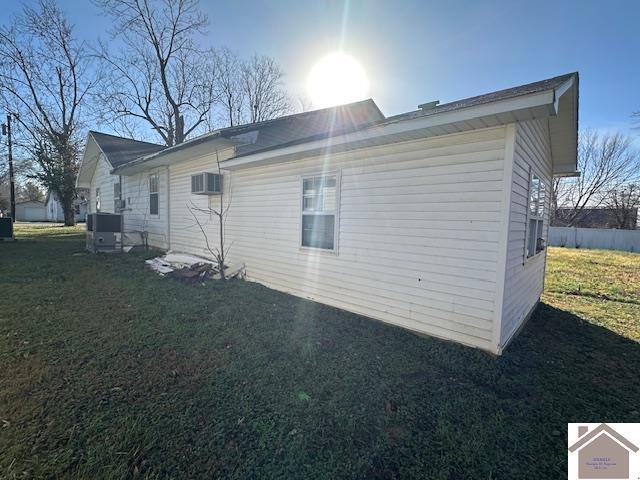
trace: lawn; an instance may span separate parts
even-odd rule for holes
[[[19,226],[17,243],[0,245],[0,478],[63,478],[102,479],[139,478],[246,478],[321,479],[352,478],[509,479],[566,477],[566,422],[640,422],[640,342],[640,255],[551,248],[544,301],[522,333],[500,358],[445,341],[420,337],[403,330],[271,290],[257,284],[237,281],[190,285],[159,277],[144,268],[140,255],[92,255],[84,253],[81,232],[75,228]]]

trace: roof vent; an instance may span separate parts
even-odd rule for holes
[[[418,105],[418,108],[424,111],[433,109],[434,108],[440,103],[439,100],[435,100],[437,101],[433,101],[425,103]]]

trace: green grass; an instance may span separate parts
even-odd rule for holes
[[[392,479],[396,478],[479,479],[559,478],[566,477],[566,422],[640,422],[638,410],[640,356],[638,255],[553,249],[550,254],[545,302],[502,357],[411,333],[335,309],[279,293],[253,283],[236,281],[194,286],[159,277],[143,267],[141,255],[86,255],[79,229],[18,226],[18,242],[0,246],[0,478],[175,478]]]
[[[546,288],[544,300],[555,307],[568,310],[588,319],[590,323],[602,326],[629,338],[640,340],[640,254],[597,250],[587,250],[551,248],[547,267]]]

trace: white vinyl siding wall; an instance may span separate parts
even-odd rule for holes
[[[147,231],[149,246],[164,249],[168,248],[167,233],[167,177],[166,168],[151,171],[159,174],[159,216],[149,216],[149,190],[148,179],[150,171],[130,176],[111,175],[111,166],[101,153],[91,181],[88,204],[88,213],[95,213],[95,196],[96,188],[100,189],[101,212],[108,213],[122,213],[124,217],[125,244],[141,244],[140,231]],[[121,181],[121,199],[127,200],[125,210],[121,212],[114,212],[114,185]]]
[[[168,196],[167,169],[163,167],[122,178],[122,199],[126,201],[124,213],[124,229],[126,233],[125,244],[141,244],[142,239],[141,232],[146,232],[149,245],[156,248],[165,249],[169,248],[167,235],[168,231],[167,220]],[[149,178],[151,174],[158,174],[158,215],[150,215]]]
[[[96,188],[100,188],[100,202],[101,206],[100,211],[107,213],[114,213],[114,184],[119,182],[119,177],[110,173],[111,169],[109,162],[105,159],[103,154],[100,154],[93,177],[91,181],[90,188],[88,206],[88,213],[96,213]]]
[[[499,127],[290,162],[233,171],[225,181],[225,192],[231,183],[232,202],[227,223],[227,244],[231,245],[230,262],[245,262],[249,278],[274,288],[418,331],[494,351],[492,336],[496,290],[498,245],[501,209],[505,128]],[[301,177],[340,171],[339,230],[336,253],[300,249]],[[204,206],[218,199],[189,194],[190,175],[202,171],[215,171],[215,159],[202,159],[171,166],[171,249],[207,255],[202,236],[185,206],[189,201]],[[217,241],[217,219],[203,217],[210,240]]]
[[[170,227],[171,249],[177,251],[192,253],[209,257],[213,256],[206,247],[205,239],[190,210],[196,214],[202,226],[206,229],[208,238],[211,246],[219,246],[219,225],[215,216],[201,211],[219,206],[219,195],[200,195],[191,193],[191,176],[202,172],[217,173],[218,169],[215,151],[208,155],[175,164],[170,167],[170,215],[171,223]],[[233,155],[233,149],[226,149],[218,153],[221,161]],[[224,173],[223,185],[224,190],[228,193],[228,172]],[[236,189],[232,187],[232,202],[236,202]]]
[[[533,120],[516,124],[510,219],[509,225],[504,294],[501,333],[501,345],[505,345],[517,330],[537,303],[543,290],[546,259],[546,250],[530,258],[525,259],[525,250],[530,170],[546,184],[544,220],[544,238],[547,238],[549,215],[550,190],[552,178],[552,168],[548,124],[547,120]]]

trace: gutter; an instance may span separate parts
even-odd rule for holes
[[[530,109],[538,109],[540,114],[534,118],[556,115],[556,111],[554,107],[555,95],[555,89],[545,91],[495,102],[488,104],[478,105],[432,115],[421,116],[408,120],[377,124],[366,129],[325,139],[313,141],[229,159],[221,163],[227,169],[240,168],[246,165],[257,163],[283,156],[294,155],[314,150],[337,150],[341,147],[345,148],[350,144],[389,137],[389,141],[394,141],[393,136],[411,131],[460,122],[465,122],[474,119],[517,111],[526,111]]]

